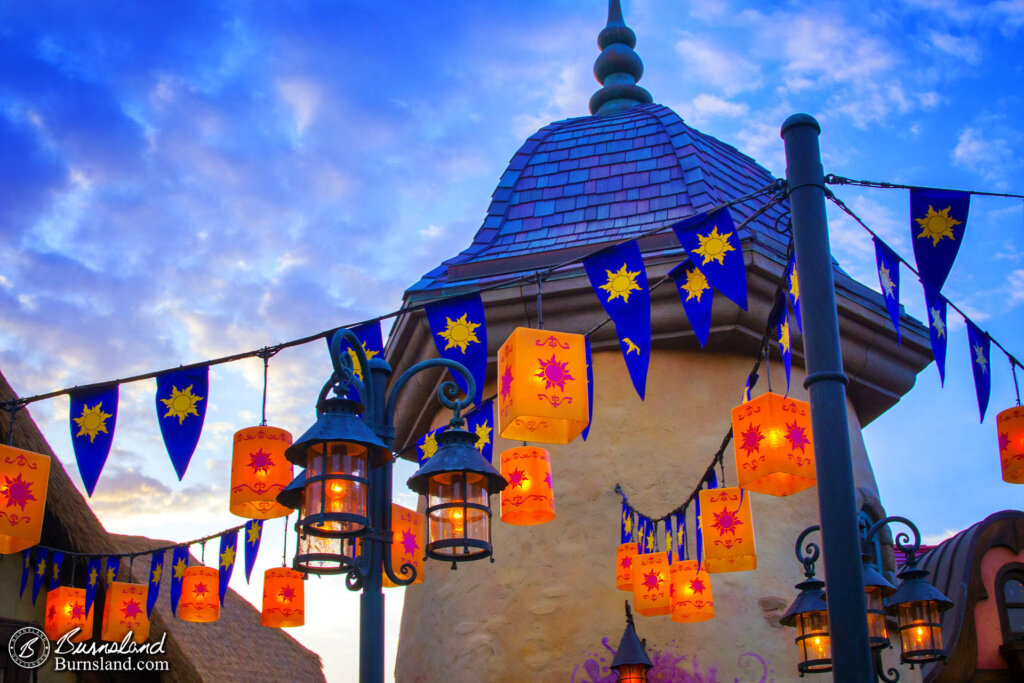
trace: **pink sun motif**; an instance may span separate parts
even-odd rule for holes
[[[295,588],[289,585],[285,585],[279,592],[278,595],[283,602],[290,602],[294,599],[295,595]]]
[[[644,575],[644,579],[643,584],[648,592],[659,589],[664,580],[661,576],[659,572],[652,570]]]
[[[1008,433],[999,433],[999,450],[1002,451],[1006,450],[1010,444]]]
[[[0,489],[0,493],[6,494],[7,500],[6,507],[10,507],[17,504],[24,513],[26,503],[37,500],[31,492],[32,482],[23,482],[20,472],[15,479],[4,476],[6,482]]]
[[[693,579],[690,583],[690,589],[692,593],[697,594],[702,594],[705,588],[704,583],[699,579]]]
[[[407,529],[403,531],[403,537],[401,542],[403,547],[403,554],[412,556],[419,547],[417,540],[416,534]]]
[[[122,603],[121,609],[124,617],[127,619],[133,619],[141,614],[141,608],[138,602],[133,598]]]
[[[207,593],[208,589],[206,585],[202,583],[197,583],[193,590],[195,597],[200,598],[204,597]]]
[[[523,488],[524,484],[530,480],[527,476],[525,472],[517,468],[510,473],[508,480],[509,487],[514,488]]]
[[[85,615],[84,609],[82,605],[76,602],[72,605],[71,610],[71,619],[78,620],[84,617]]]
[[[632,558],[627,556],[627,557],[622,558],[621,565],[622,569],[627,569],[632,567]]]
[[[742,441],[741,448],[745,451],[748,458],[754,452],[759,452],[759,443],[766,438],[761,432],[759,425],[752,425],[741,435]]]
[[[785,437],[789,442],[791,450],[799,449],[801,452],[805,452],[805,446],[811,444],[805,433],[805,428],[800,426],[799,427],[795,421],[791,424],[786,425],[787,432]]]
[[[570,373],[568,369],[568,361],[564,362],[558,361],[554,353],[549,360],[538,359],[540,366],[535,376],[545,380],[545,390],[549,389],[553,386],[557,386],[560,391],[565,391],[565,382],[576,379]]]
[[[511,391],[511,386],[514,378],[510,367],[506,366],[502,375],[500,383],[500,394],[503,401],[509,398]]]
[[[718,530],[720,536],[728,533],[735,535],[738,526],[742,525],[743,523],[734,512],[724,508],[722,512],[713,512],[715,519],[712,527]]]
[[[552,479],[551,472],[548,472],[545,476],[545,482],[550,490],[552,487]]]
[[[254,453],[250,453],[250,461],[248,466],[252,468],[254,474],[262,472],[264,474],[266,474],[270,468],[274,466],[272,459],[270,454],[261,449]]]
[[[56,615],[56,607],[51,605],[48,612],[48,619],[51,621],[55,619]]]

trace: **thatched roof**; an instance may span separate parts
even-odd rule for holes
[[[165,679],[189,682],[234,680],[259,681],[303,680],[308,681],[325,680],[320,657],[300,644],[283,629],[262,627],[259,611],[232,589],[228,590],[219,621],[205,624],[185,622],[173,617],[169,602],[170,581],[164,579],[151,619],[151,641],[156,640],[166,631],[167,660],[171,665]],[[14,427],[14,446],[52,456],[46,508],[43,524],[43,544],[83,553],[112,553],[135,552],[170,545],[174,542],[108,533],[75,486],[26,409],[19,411]],[[147,582],[149,556],[136,560],[132,568],[132,581]],[[8,411],[0,411],[0,439],[6,444],[10,431],[10,419]],[[12,399],[16,395],[0,372],[0,402]],[[123,561],[118,576],[127,576],[129,568],[127,561]],[[170,554],[165,557],[165,566],[170,567]]]

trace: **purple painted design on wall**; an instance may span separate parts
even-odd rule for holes
[[[706,673],[702,671],[696,654],[691,657],[678,654],[668,647],[660,650],[652,646],[648,646],[647,651],[653,665],[648,674],[648,680],[652,683],[728,683],[718,678],[717,666],[711,666]],[[609,638],[605,637],[601,641],[608,654],[590,653],[590,657],[574,669],[571,680],[572,683],[617,683],[617,674],[608,668],[615,655],[615,651],[609,644]],[[734,678],[732,683],[775,683],[774,672],[766,659],[754,652],[741,653],[736,661],[742,669],[750,669],[750,677]],[[691,665],[689,671],[681,667],[689,660]]]

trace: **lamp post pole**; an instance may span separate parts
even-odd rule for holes
[[[815,448],[818,499],[827,583],[827,602],[832,641],[833,677],[838,683],[862,683],[874,678],[867,623],[845,389],[848,379],[843,373],[834,282],[825,207],[824,177],[818,140],[820,127],[814,118],[806,114],[796,114],[786,119],[781,128],[787,164],[786,174],[790,204],[797,269],[801,287],[801,306],[807,375],[803,385],[808,389]]]

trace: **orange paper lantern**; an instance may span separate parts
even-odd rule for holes
[[[616,585],[619,590],[633,591],[633,568],[636,557],[638,553],[638,543],[625,543],[619,545],[617,549],[616,560]]]
[[[46,501],[50,460],[48,456],[0,444],[0,554],[15,553],[38,544],[41,534],[42,519]]]
[[[276,497],[293,479],[292,465],[285,457],[284,452],[292,443],[292,436],[287,430],[263,425],[242,429],[234,434],[229,508],[231,513],[241,517],[265,520],[288,515],[292,510],[278,503]]]
[[[219,617],[219,580],[217,570],[207,566],[193,566],[187,568],[184,573],[178,610],[178,616],[181,620],[200,623],[217,621]]]
[[[46,615],[44,625],[44,632],[49,639],[55,641],[76,628],[81,630],[72,638],[70,642],[81,642],[92,638],[94,606],[90,606],[88,613],[85,612],[85,589],[60,586],[48,592],[46,604]]]
[[[700,514],[699,522],[703,538],[704,562],[707,572],[714,573],[753,570],[757,565],[750,500],[750,496],[738,487],[701,490],[699,494]]]
[[[121,642],[130,631],[133,635],[132,640],[136,643],[145,643],[149,636],[150,622],[146,610],[148,591],[148,585],[114,581],[108,584],[101,625],[101,641]]]
[[[401,568],[403,564],[411,564],[416,570],[416,579],[410,585],[422,583],[424,574],[424,516],[415,511],[396,504],[392,504],[391,524],[393,533],[393,538],[391,546],[391,568],[393,573],[400,578],[408,578],[408,575],[402,575]],[[383,578],[383,587],[399,587],[384,573]]]
[[[555,516],[549,452],[541,448],[525,446],[505,450],[500,457],[500,473],[508,482],[508,486],[500,493],[501,513],[500,519],[504,522],[515,525],[532,525],[541,524],[553,520]]]
[[[557,444],[569,443],[586,428],[589,420],[585,339],[583,335],[520,327],[515,330],[498,352],[499,434],[508,439]]]
[[[732,409],[732,427],[738,485],[746,490],[778,496],[787,496],[816,485],[815,467],[809,403],[769,392]]]
[[[636,555],[634,560],[633,577],[634,607],[639,614],[646,616],[653,616],[669,614],[671,609],[670,600],[670,570],[667,551]]]
[[[303,573],[284,567],[266,569],[264,576],[261,622],[262,626],[278,628],[304,626],[304,594]]]
[[[1016,406],[1000,412],[997,416],[997,426],[1002,474],[1003,480],[1009,483],[1024,484],[1024,407]]]
[[[671,565],[670,572],[671,620],[680,623],[694,623],[708,620],[714,618],[714,607],[711,583],[707,570],[695,560],[678,560]]]

